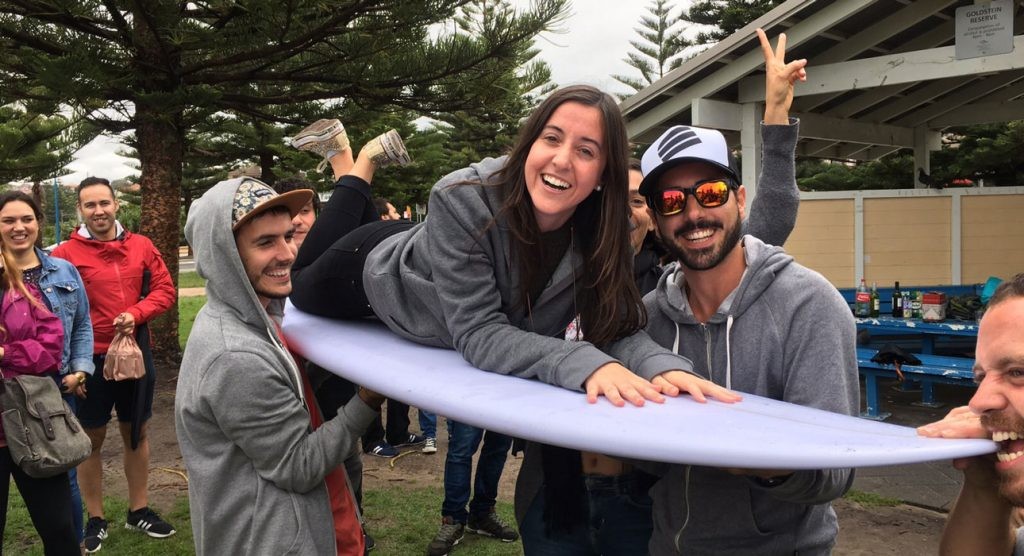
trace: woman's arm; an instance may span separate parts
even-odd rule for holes
[[[67,264],[73,274],[78,286],[74,294],[77,300],[77,308],[73,318],[72,330],[63,332],[71,335],[69,363],[69,372],[73,373],[80,371],[90,375],[94,373],[95,367],[93,360],[93,350],[94,346],[93,331],[90,314],[90,307],[84,284],[76,268],[72,265]]]

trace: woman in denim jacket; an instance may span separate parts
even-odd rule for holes
[[[76,395],[84,397],[86,375],[91,375],[95,369],[93,361],[93,331],[85,288],[77,269],[70,263],[62,259],[51,257],[35,246],[43,213],[30,195],[16,191],[0,194],[0,232],[4,235],[3,242],[11,257],[23,272],[25,282],[34,283],[42,294],[47,308],[60,319],[64,332],[64,341],[59,373],[64,399],[72,409],[76,410]],[[75,468],[69,471],[72,501],[73,522],[78,541],[82,541],[83,528],[82,505]]]

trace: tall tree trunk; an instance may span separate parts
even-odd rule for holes
[[[180,233],[180,191],[184,145],[184,134],[181,114],[171,114],[139,104],[136,108],[136,132],[141,169],[142,206],[140,227],[142,234],[150,238],[160,252],[177,287],[178,279],[178,252]],[[165,360],[180,361],[180,348],[178,340],[178,308],[175,304],[171,309],[155,320],[150,327],[154,353]]]

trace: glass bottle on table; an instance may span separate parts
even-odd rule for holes
[[[895,318],[903,318],[903,298],[901,290],[900,291],[899,281],[895,281],[895,287],[892,294],[892,316]]]
[[[870,294],[871,307],[870,314],[871,318],[878,318],[880,311],[880,298],[877,287],[877,282],[873,282]]]
[[[856,317],[866,318],[871,315],[871,296],[867,289],[865,279],[862,278],[855,294],[854,312]]]

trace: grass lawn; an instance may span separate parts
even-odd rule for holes
[[[163,539],[152,539],[145,535],[124,529],[124,522],[127,511],[127,501],[105,498],[104,511],[108,521],[108,538],[102,542],[102,554],[107,555],[145,556],[184,555],[195,553],[190,522],[187,498],[182,497],[172,510],[162,514],[177,530],[176,535]],[[44,554],[42,544],[31,522],[21,497],[12,481],[3,546],[4,553],[31,556]]]
[[[423,554],[436,533],[440,523],[440,506],[443,495],[442,489],[438,487],[409,490],[396,485],[364,492],[364,506],[367,517],[367,530],[376,541],[375,553],[385,555]],[[194,553],[194,548],[187,497],[181,497],[172,510],[163,515],[176,527],[178,533],[166,539],[151,539],[141,534],[124,529],[123,522],[127,510],[126,501],[106,498],[104,507],[109,523],[109,537],[103,541],[102,554],[112,556],[186,555]],[[35,556],[43,554],[42,545],[25,509],[22,499],[12,484],[6,530],[3,547],[4,553]],[[504,543],[491,538],[468,533],[452,553],[479,556],[514,556],[522,554],[522,542]],[[512,503],[499,501],[498,512],[507,523],[514,524]]]
[[[179,281],[178,288],[188,288],[205,287],[206,281],[198,276],[197,272],[191,271],[193,272],[181,272],[178,277]]]
[[[363,502],[367,532],[376,540],[375,554],[388,555],[424,554],[429,543],[437,533],[441,520],[440,510],[443,497],[443,488],[434,487],[410,490],[395,485],[384,488],[365,491]],[[452,552],[453,556],[510,556],[522,554],[522,542],[507,543],[467,532],[464,538]],[[512,503],[499,501],[497,508],[499,514],[507,524],[515,526]]]
[[[193,325],[197,312],[205,304],[206,300],[205,296],[196,296],[192,297],[183,297],[178,299],[179,319],[179,346],[183,349]]]

